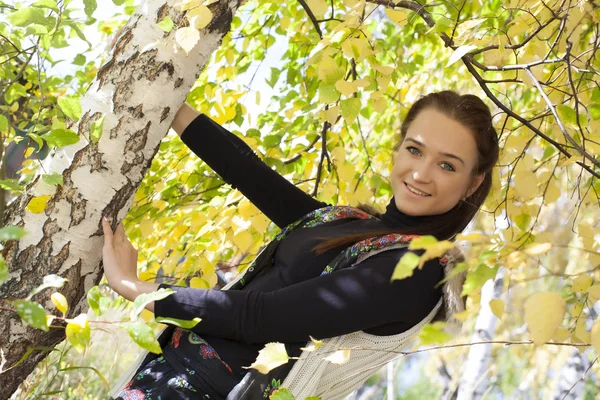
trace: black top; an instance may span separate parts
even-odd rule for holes
[[[437,260],[431,260],[409,278],[390,282],[393,270],[406,249],[389,250],[373,256],[354,266],[348,267],[331,274],[320,276],[328,263],[344,249],[338,248],[317,256],[311,249],[325,238],[394,227],[402,234],[406,223],[414,222],[414,218],[400,212],[392,200],[381,220],[336,220],[317,227],[293,230],[280,244],[275,254],[274,265],[266,274],[252,280],[241,290],[197,289],[161,284],[160,287],[173,288],[177,293],[155,303],[155,316],[184,319],[203,318],[192,330],[203,337],[231,367],[235,373],[242,375],[246,372],[241,366],[250,366],[265,343],[274,341],[286,343],[307,342],[310,336],[320,339],[362,330],[374,335],[392,335],[408,330],[428,315],[441,297],[441,288],[433,288],[444,277],[442,268]],[[200,115],[186,128],[181,137],[184,143],[227,182],[240,191],[281,229],[310,212],[328,205],[312,198],[262,162],[243,141],[204,115]]]

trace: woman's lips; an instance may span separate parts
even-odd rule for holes
[[[422,195],[415,193],[409,189],[408,185],[405,181],[404,183],[405,187],[407,192],[411,195],[419,198],[423,198],[431,196],[430,194],[424,195]],[[419,189],[414,189],[417,190]],[[419,192],[421,192],[420,190]],[[423,191],[422,193],[424,193]]]

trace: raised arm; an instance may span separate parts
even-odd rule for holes
[[[194,153],[211,167],[223,180],[242,192],[248,199],[279,227],[283,227],[297,220],[309,212],[328,205],[313,198],[288,181],[260,160],[248,145],[239,138],[212,120],[207,116],[199,113],[188,104],[184,104],[178,111],[171,127],[180,135],[181,139]]]
[[[205,290],[160,284],[160,287],[171,287],[176,293],[154,304],[155,316],[188,319],[199,317],[203,320],[191,330],[197,333],[217,336],[248,343],[265,343],[271,341],[290,342],[309,341],[309,335],[321,339],[361,330],[380,335],[394,334],[407,330],[425,318],[441,297],[441,290],[433,288],[443,277],[442,269],[437,260],[431,260],[421,269],[416,269],[412,278],[390,282],[392,273],[402,249],[398,251],[387,251],[372,257],[357,265],[323,276],[315,278],[271,292]]]

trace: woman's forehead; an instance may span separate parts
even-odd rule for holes
[[[430,109],[421,111],[410,125],[403,142],[417,143],[427,148],[437,152],[445,152],[454,154],[464,159],[473,159],[476,155],[477,148],[474,136],[469,129],[457,121],[436,110]]]

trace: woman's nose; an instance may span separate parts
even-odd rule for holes
[[[415,182],[423,182],[425,183],[430,181],[429,170],[429,168],[425,165],[421,165],[421,167],[420,168],[416,168],[413,170],[412,177]]]

